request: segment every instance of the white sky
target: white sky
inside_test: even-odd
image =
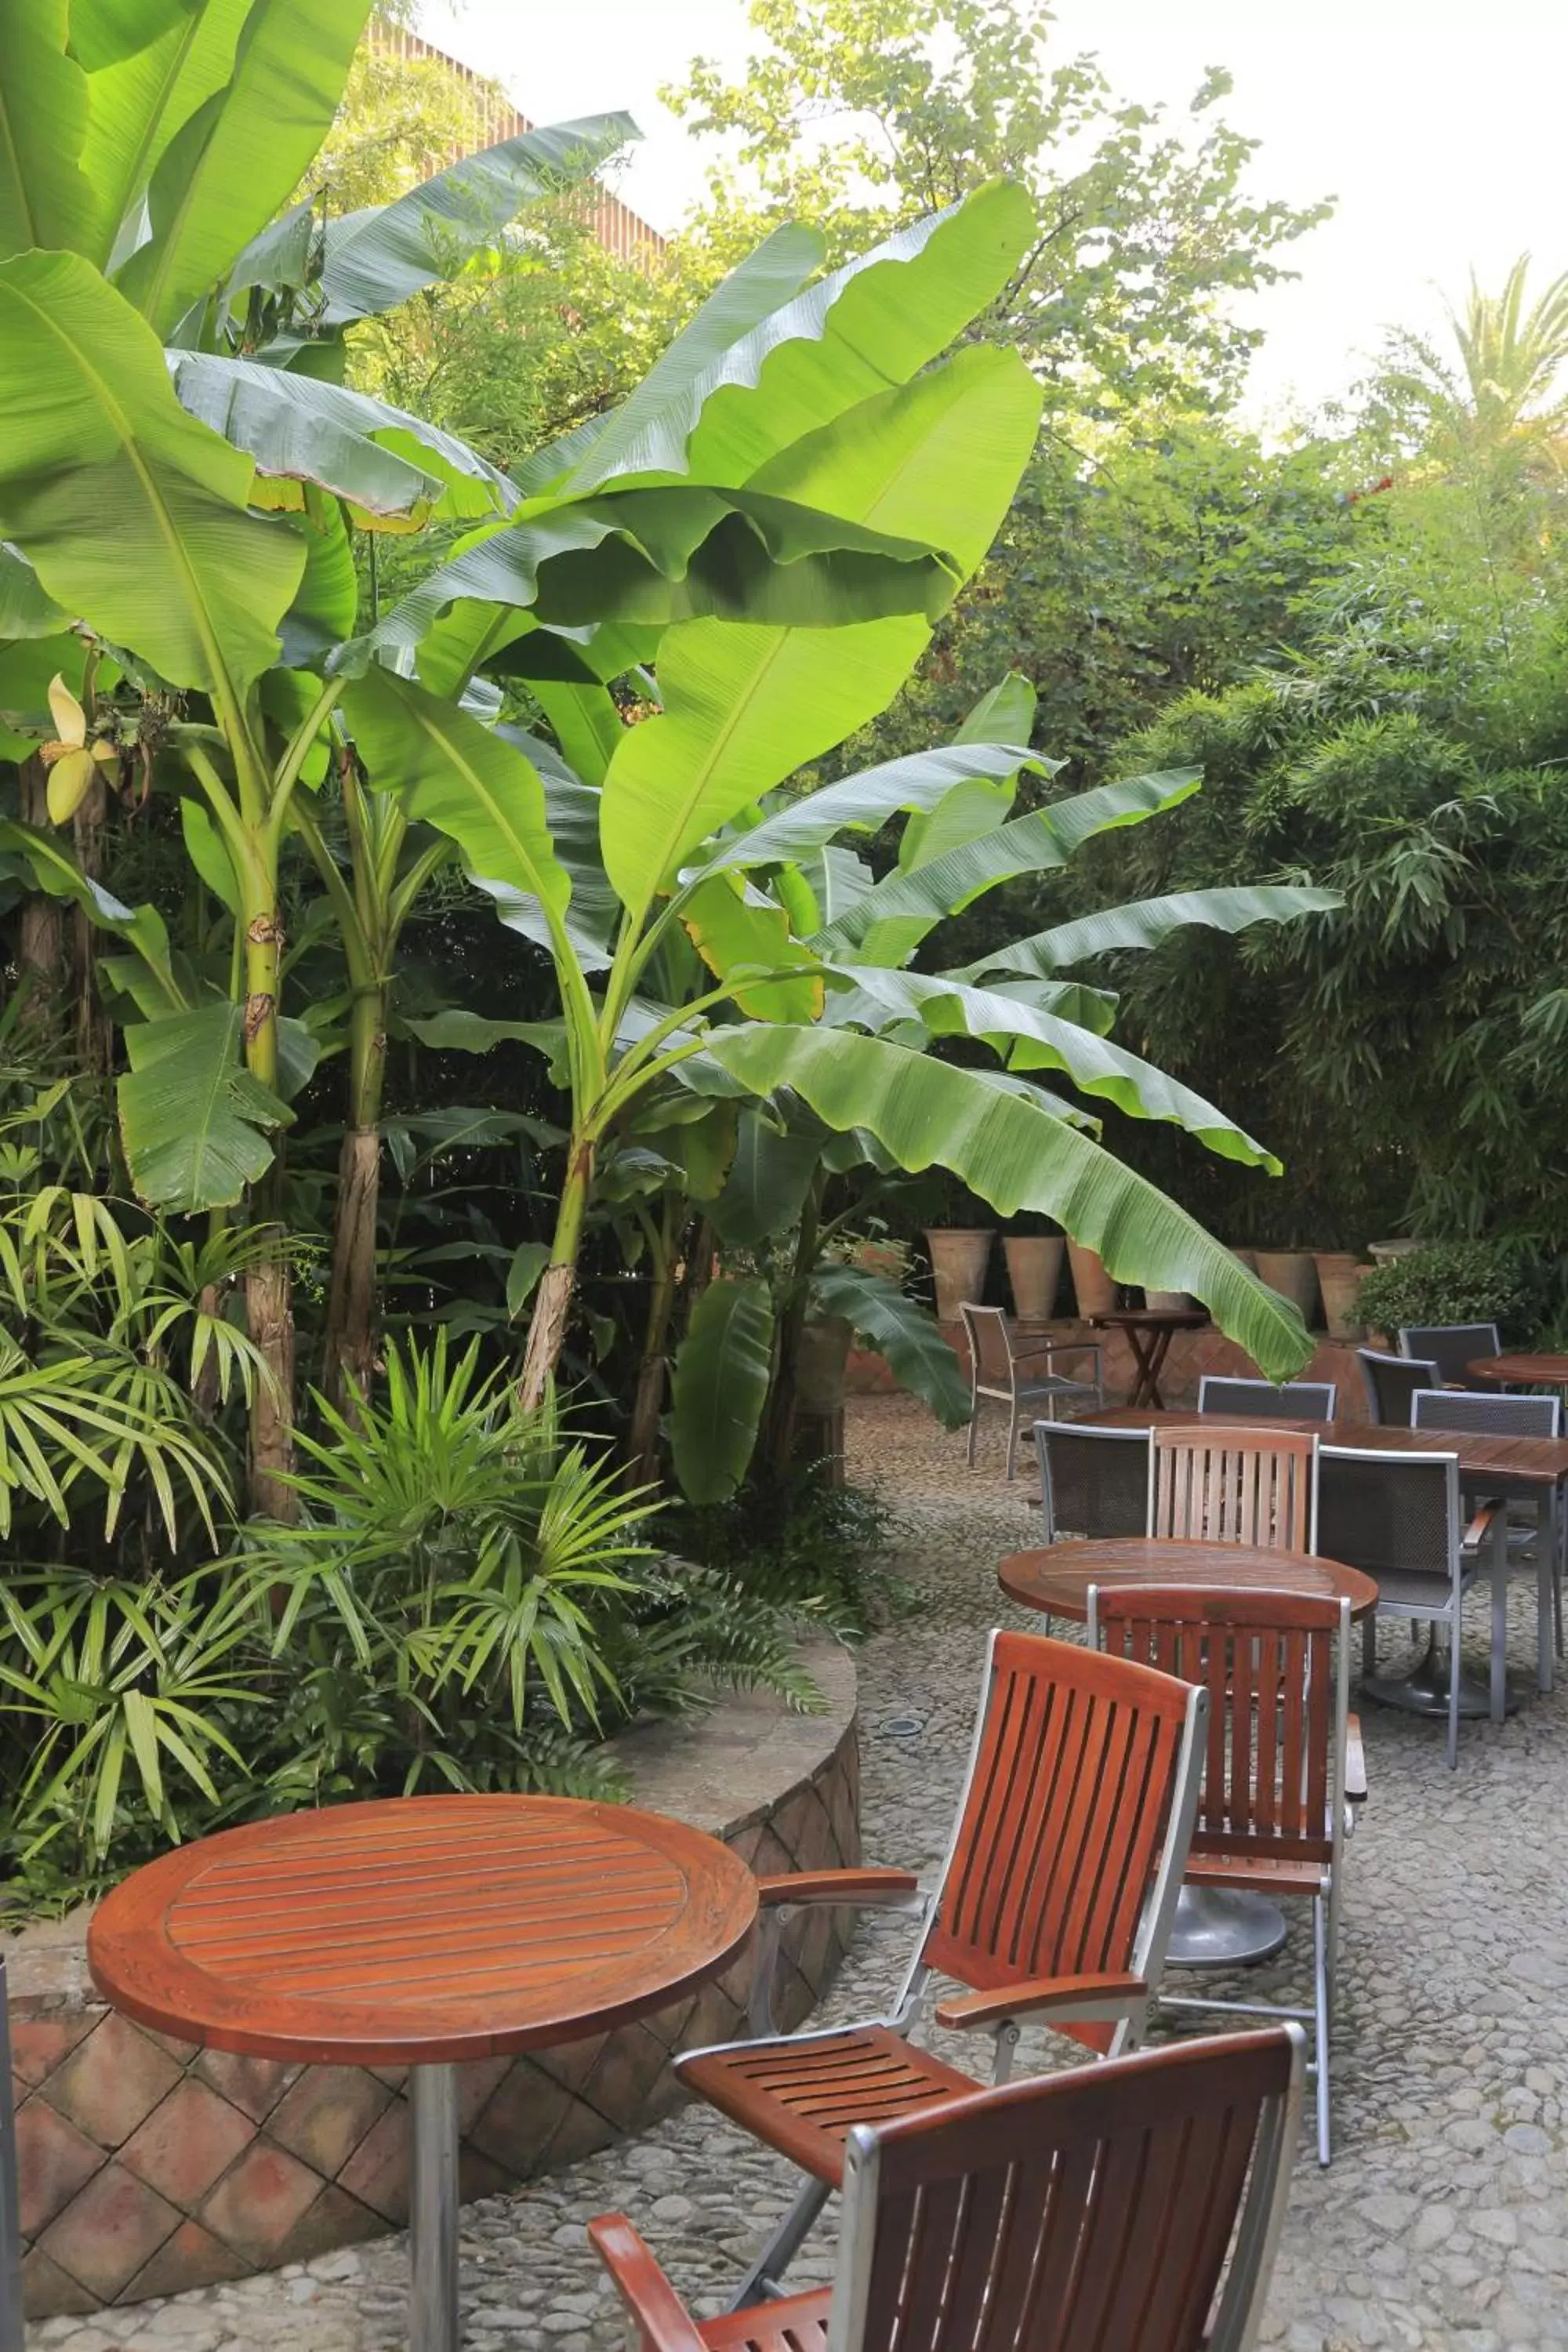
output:
[[[1058,0],[1059,54],[1096,49],[1118,94],[1184,107],[1210,64],[1227,66],[1237,85],[1224,110],[1237,128],[1260,140],[1253,192],[1300,203],[1338,195],[1337,216],[1293,248],[1300,281],[1250,299],[1246,314],[1269,336],[1255,369],[1249,404],[1262,415],[1293,397],[1310,404],[1347,389],[1386,322],[1437,325],[1442,294],[1462,295],[1470,267],[1494,284],[1521,249],[1533,252],[1537,287],[1568,266],[1568,183],[1561,123],[1568,76],[1568,0]],[[738,66],[748,47],[742,0],[578,0],[520,7],[515,0],[427,0],[426,37],[504,83],[521,110],[542,122],[625,106],[645,131],[622,192],[658,228],[671,227],[702,186],[702,149],[658,104],[654,92],[699,52]]]

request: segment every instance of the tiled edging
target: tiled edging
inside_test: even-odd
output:
[[[206,2051],[140,2028],[93,2000],[84,1964],[85,1916],[57,1934],[18,1938],[9,1959],[26,2309],[32,2318],[138,2301],[294,2262],[375,2234],[406,2220],[407,2116],[402,2068],[303,2067]],[[859,1862],[858,1769],[854,1665],[843,1650],[825,1643],[805,1656],[829,1705],[827,1715],[804,1717],[757,1694],[731,1696],[698,1722],[638,1727],[619,1742],[639,1802],[718,1832],[761,1874]],[[752,1965],[749,1952],[696,1996],[612,2033],[525,2057],[477,2063],[461,2068],[462,2190],[467,2199],[510,2188],[642,2127],[679,2100],[669,2053],[741,2030]],[[849,1915],[803,1909],[784,1923],[777,2005],[782,2022],[798,2023],[825,1991],[842,1957]]]

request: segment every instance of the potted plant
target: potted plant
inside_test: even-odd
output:
[[[1117,1286],[1096,1251],[1068,1235],[1067,1244],[1079,1316],[1086,1318],[1110,1311],[1117,1305]]]
[[[929,1221],[922,1228],[931,1262],[938,1321],[950,1325],[957,1323],[962,1304],[983,1302],[994,1234],[994,1227],[980,1221],[991,1213],[963,1184],[934,1169],[917,1186],[908,1188]]]
[[[1296,1305],[1305,1322],[1310,1323],[1317,1298],[1317,1276],[1312,1254],[1293,1242],[1281,1246],[1257,1248],[1256,1253],[1256,1270],[1260,1280]]]
[[[1062,1234],[1050,1221],[1041,1218],[1019,1219],[1019,1230],[1004,1234],[1003,1244],[1015,1310],[1021,1321],[1047,1322],[1053,1314],[1059,1280],[1064,1247]]]
[[[1330,1339],[1351,1340],[1362,1339],[1365,1328],[1359,1316],[1358,1297],[1362,1278],[1373,1269],[1353,1252],[1317,1252],[1313,1259],[1323,1304],[1325,1322]]]
[[[1358,1306],[1368,1326],[1392,1341],[1402,1326],[1495,1322],[1505,1345],[1530,1341],[1542,1320],[1542,1289],[1527,1246],[1505,1239],[1423,1245],[1376,1265],[1361,1283]]]

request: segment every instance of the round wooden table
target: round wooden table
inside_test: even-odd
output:
[[[1127,1401],[1130,1407],[1147,1405],[1163,1410],[1158,1381],[1175,1332],[1203,1328],[1210,1319],[1205,1308],[1163,1309],[1142,1307],[1107,1310],[1087,1318],[1091,1328],[1124,1330],[1134,1360],[1135,1377]]]
[[[654,2011],[718,1972],[745,1945],[757,1912],[756,1881],[744,1862],[717,1840],[666,1817],[616,1805],[532,1796],[454,1794],[345,1805],[251,1823],[168,1853],[132,1874],[100,1905],[89,1931],[89,1970],[102,1997],[142,2024],[208,2047],[317,2063],[408,2063],[412,2115],[410,2341],[415,2352],[458,2352],[458,2061],[567,2042]]]
[[[997,1572],[1002,1589],[1015,1601],[1049,1615],[1085,1620],[1089,1587],[1146,1584],[1293,1592],[1310,1597],[1349,1601],[1352,1618],[1362,1618],[1377,1604],[1375,1580],[1352,1567],[1316,1555],[1194,1539],[1119,1538],[1065,1541],[1050,1547],[1022,1551],[1004,1559]],[[1183,1885],[1178,1900],[1167,1956],[1169,1964],[1208,1967],[1249,1964],[1272,1957],[1286,1940],[1287,1922],[1279,1906],[1247,1890]]]
[[[1530,1386],[1568,1388],[1568,1355],[1529,1351],[1513,1351],[1470,1360],[1466,1367],[1470,1376],[1485,1381]]]

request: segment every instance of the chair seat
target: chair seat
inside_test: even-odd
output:
[[[981,2085],[885,2026],[874,2023],[807,2037],[735,2043],[677,2059],[676,2071],[685,2084],[745,2129],[785,2154],[804,2169],[837,2188],[841,2183],[847,2132],[856,2123],[878,2125]]]
[[[1021,1404],[1034,1398],[1070,1394],[1098,1393],[1094,1383],[1054,1375],[1018,1381],[1015,1391],[1004,1387],[980,1383],[976,1391],[979,1396],[1002,1402],[1015,1402]]]
[[[698,2332],[711,2352],[826,2352],[832,2289],[826,2288],[731,2313],[700,2324]]]
[[[1445,1576],[1416,1571],[1377,1570],[1378,1612],[1420,1616],[1435,1614],[1445,1618],[1448,1614],[1452,1594],[1451,1581]],[[1474,1580],[1473,1573],[1466,1573],[1466,1590]]]
[[[1330,1876],[1328,1864],[1311,1860],[1191,1853],[1184,1875],[1186,1882],[1241,1888],[1266,1887],[1273,1894],[1315,1895],[1324,1892]]]

